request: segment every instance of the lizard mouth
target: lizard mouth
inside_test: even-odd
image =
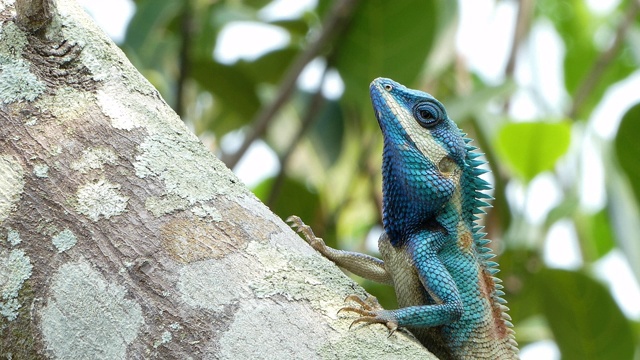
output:
[[[393,94],[403,90],[408,90],[404,86],[388,78],[376,78],[371,83],[369,88],[371,101],[373,105],[376,118],[379,126],[383,132],[394,132],[408,138],[406,131],[398,120],[401,117],[405,117],[405,114],[400,115],[401,110],[393,105],[396,101]]]

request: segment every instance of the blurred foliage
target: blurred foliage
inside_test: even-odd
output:
[[[507,167],[526,182],[533,180],[535,176],[543,172],[552,170],[559,158],[567,152],[570,144],[570,125],[565,122],[527,122],[523,123],[506,123],[499,132],[495,143],[496,150]]]
[[[526,86],[513,79],[513,72],[506,70],[502,84],[486,84],[457,54],[454,35],[458,26],[457,3],[440,0],[409,0],[402,2],[374,0],[356,2],[352,10],[342,11],[342,21],[328,27],[325,21],[338,13],[333,1],[319,0],[317,7],[291,19],[267,20],[263,10],[271,1],[135,0],[136,10],[121,46],[137,68],[158,88],[167,102],[203,137],[219,157],[228,162],[237,146],[221,147],[225,136],[245,138],[254,130],[282,162],[278,174],[252,189],[283,219],[296,213],[332,246],[366,252],[365,239],[373,227],[379,229],[381,200],[381,136],[369,104],[368,83],[377,76],[390,77],[411,87],[429,91],[446,105],[450,116],[475,140],[490,162],[496,201],[485,222],[500,258],[502,273],[520,346],[542,340],[555,340],[564,359],[626,359],[639,358],[639,323],[624,316],[594,265],[612,251],[621,251],[640,280],[640,216],[640,103],[625,113],[615,139],[602,138],[591,125],[593,113],[605,94],[615,83],[628,78],[640,63],[640,22],[637,18],[637,2],[625,0],[606,13],[593,11],[584,0],[540,0],[528,12],[520,11],[518,21],[528,25],[513,46],[520,51],[528,45],[530,28],[537,23],[551,24],[564,46],[563,81],[567,96],[560,109],[549,109],[548,104],[539,104],[540,117],[526,122],[513,118],[511,97]],[[223,64],[213,56],[221,32],[227,25],[239,20],[272,26],[288,35],[288,45],[254,58]],[[311,94],[296,87],[289,95],[283,90],[287,77],[297,76],[296,61],[305,57],[319,59],[325,75],[338,73],[345,88],[339,99],[327,99],[320,89]],[[548,231],[560,223],[575,228],[582,264],[575,270],[551,269],[543,258]],[[528,190],[541,175],[552,179],[560,191],[560,200],[540,222],[528,216],[526,208],[532,196]],[[606,201],[599,210],[585,206],[582,189],[589,166],[602,162],[605,172]],[[362,282],[387,307],[395,306],[391,288]],[[272,104],[282,104],[266,117],[264,131],[255,122]],[[524,203],[507,194],[509,187],[523,189]],[[592,158],[582,159],[585,146],[593,146]],[[325,42],[314,48],[314,43],[329,33]],[[517,66],[522,57],[510,55]]]

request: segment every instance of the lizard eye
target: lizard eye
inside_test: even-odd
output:
[[[434,104],[427,102],[422,102],[414,106],[413,113],[414,117],[418,122],[422,126],[426,128],[431,128],[436,125],[441,121],[442,117],[442,112],[440,108]]]

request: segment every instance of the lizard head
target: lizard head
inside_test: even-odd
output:
[[[408,88],[392,80],[384,78],[377,78],[370,84],[370,94],[376,117],[386,141],[391,141],[400,147],[412,148],[420,152],[424,157],[437,166],[443,176],[451,175],[457,168],[463,164],[466,153],[466,145],[460,131],[454,122],[449,118],[443,105],[428,93]]]
[[[383,177],[383,225],[393,244],[399,243],[412,234],[426,228],[444,228],[448,231],[454,231],[457,217],[448,215],[446,224],[438,220],[449,203],[448,211],[461,212],[462,200],[460,196],[461,182],[466,180],[465,171],[469,171],[467,164],[467,147],[463,135],[454,122],[449,118],[443,105],[431,95],[421,91],[409,89],[402,85],[389,79],[377,78],[370,84],[370,93],[374,111],[383,134],[384,144],[382,173]]]

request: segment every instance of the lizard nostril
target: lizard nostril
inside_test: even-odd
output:
[[[393,88],[393,86],[389,84],[385,84],[387,85],[384,85],[384,89],[387,91],[391,91]]]

